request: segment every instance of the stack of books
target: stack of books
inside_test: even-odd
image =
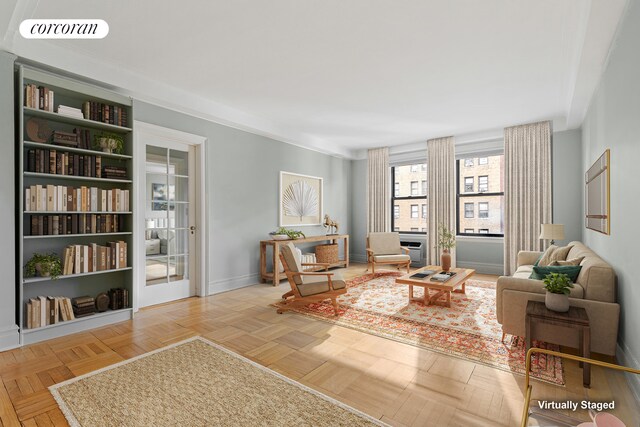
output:
[[[84,186],[78,187],[55,185],[31,185],[25,189],[25,210],[36,212],[40,211],[59,212],[127,212],[131,209],[129,205],[130,195],[129,190],[114,188],[110,190]]]
[[[110,305],[109,309],[116,310],[130,307],[129,306],[129,291],[124,288],[113,288],[109,290]]]
[[[115,214],[66,214],[64,215],[31,215],[30,222],[30,236],[36,236],[59,235],[86,234],[115,233],[119,232],[124,228],[123,223],[123,217]]]
[[[93,243],[86,245],[70,245],[65,248],[63,258],[63,275],[79,274],[125,268],[127,267],[128,250],[126,241],[117,241],[115,242],[108,242],[107,246],[103,246]]]
[[[24,106],[30,108],[38,109],[53,112],[54,110],[54,91],[46,87],[41,86],[37,86],[34,84],[28,84],[25,86],[24,101]]]
[[[71,301],[73,309],[73,312],[76,318],[82,317],[94,314],[96,312],[95,301],[94,297],[86,296],[78,297],[72,299]]]
[[[59,105],[57,109],[57,114],[73,117],[82,119],[84,117],[81,109],[63,105]]]
[[[127,126],[127,112],[125,108],[93,101],[87,101],[83,103],[82,111],[85,119],[87,119],[115,125],[125,127]]]
[[[127,179],[127,168],[122,166],[105,165],[103,168],[102,175],[103,178],[118,179]]]
[[[56,149],[28,149],[26,157],[26,171],[31,172],[51,174],[80,176],[101,178],[102,162],[102,157],[99,155],[86,155],[69,153],[55,150]]]
[[[52,132],[52,142],[53,144],[65,146],[77,148],[79,144],[78,137],[79,136],[75,133],[66,132],[62,131],[56,130]]]

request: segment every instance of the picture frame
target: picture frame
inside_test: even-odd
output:
[[[175,185],[169,185],[167,190],[167,184],[161,183],[152,183],[152,202],[151,207],[152,211],[166,211],[168,206],[170,210],[175,210],[175,205],[167,203],[175,200]]]
[[[610,234],[610,173],[611,169],[610,160],[610,151],[608,148],[594,163],[585,174],[585,224],[586,228],[608,235]]]
[[[300,226],[315,226],[322,225],[323,215],[323,178],[314,176],[300,174],[289,172],[281,171],[279,185],[279,227]]]

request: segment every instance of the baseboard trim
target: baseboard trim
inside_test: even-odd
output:
[[[245,275],[211,281],[209,282],[208,287],[208,291],[207,295],[211,295],[219,293],[242,288],[257,284],[261,281],[259,281],[260,276],[258,273],[254,273]]]
[[[13,325],[0,331],[0,351],[9,350],[20,346],[20,338],[19,329],[17,325]]]
[[[350,256],[350,261],[354,262],[365,263],[367,262],[367,259],[366,255],[358,254],[354,254],[352,253],[348,256]]]
[[[504,266],[501,264],[487,263],[471,262],[473,261],[456,260],[456,266],[462,268],[470,268],[475,269],[477,273],[499,275],[504,275]]]
[[[626,345],[618,343],[616,355],[618,363],[622,365],[636,369],[640,369],[640,363],[631,353]],[[639,407],[640,405],[640,375],[636,375],[629,373],[624,373],[633,395]]]

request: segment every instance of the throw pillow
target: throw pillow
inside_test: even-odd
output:
[[[575,266],[571,265],[572,266],[534,266],[531,274],[529,278],[531,279],[542,280],[550,273],[563,273],[568,275],[571,281],[575,283],[582,267],[579,265]]]
[[[580,265],[583,259],[584,259],[584,255],[583,257],[580,257],[567,260],[564,261],[560,260],[553,261],[550,265],[553,266],[573,266]]]
[[[537,266],[547,266],[551,265],[555,261],[562,261],[566,260],[567,255],[573,246],[558,247],[552,244],[545,252],[541,258],[538,262]]]

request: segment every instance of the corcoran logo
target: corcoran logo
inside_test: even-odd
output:
[[[29,39],[101,39],[107,36],[109,30],[109,26],[104,20],[98,19],[30,19],[22,21],[19,29],[22,37]]]

